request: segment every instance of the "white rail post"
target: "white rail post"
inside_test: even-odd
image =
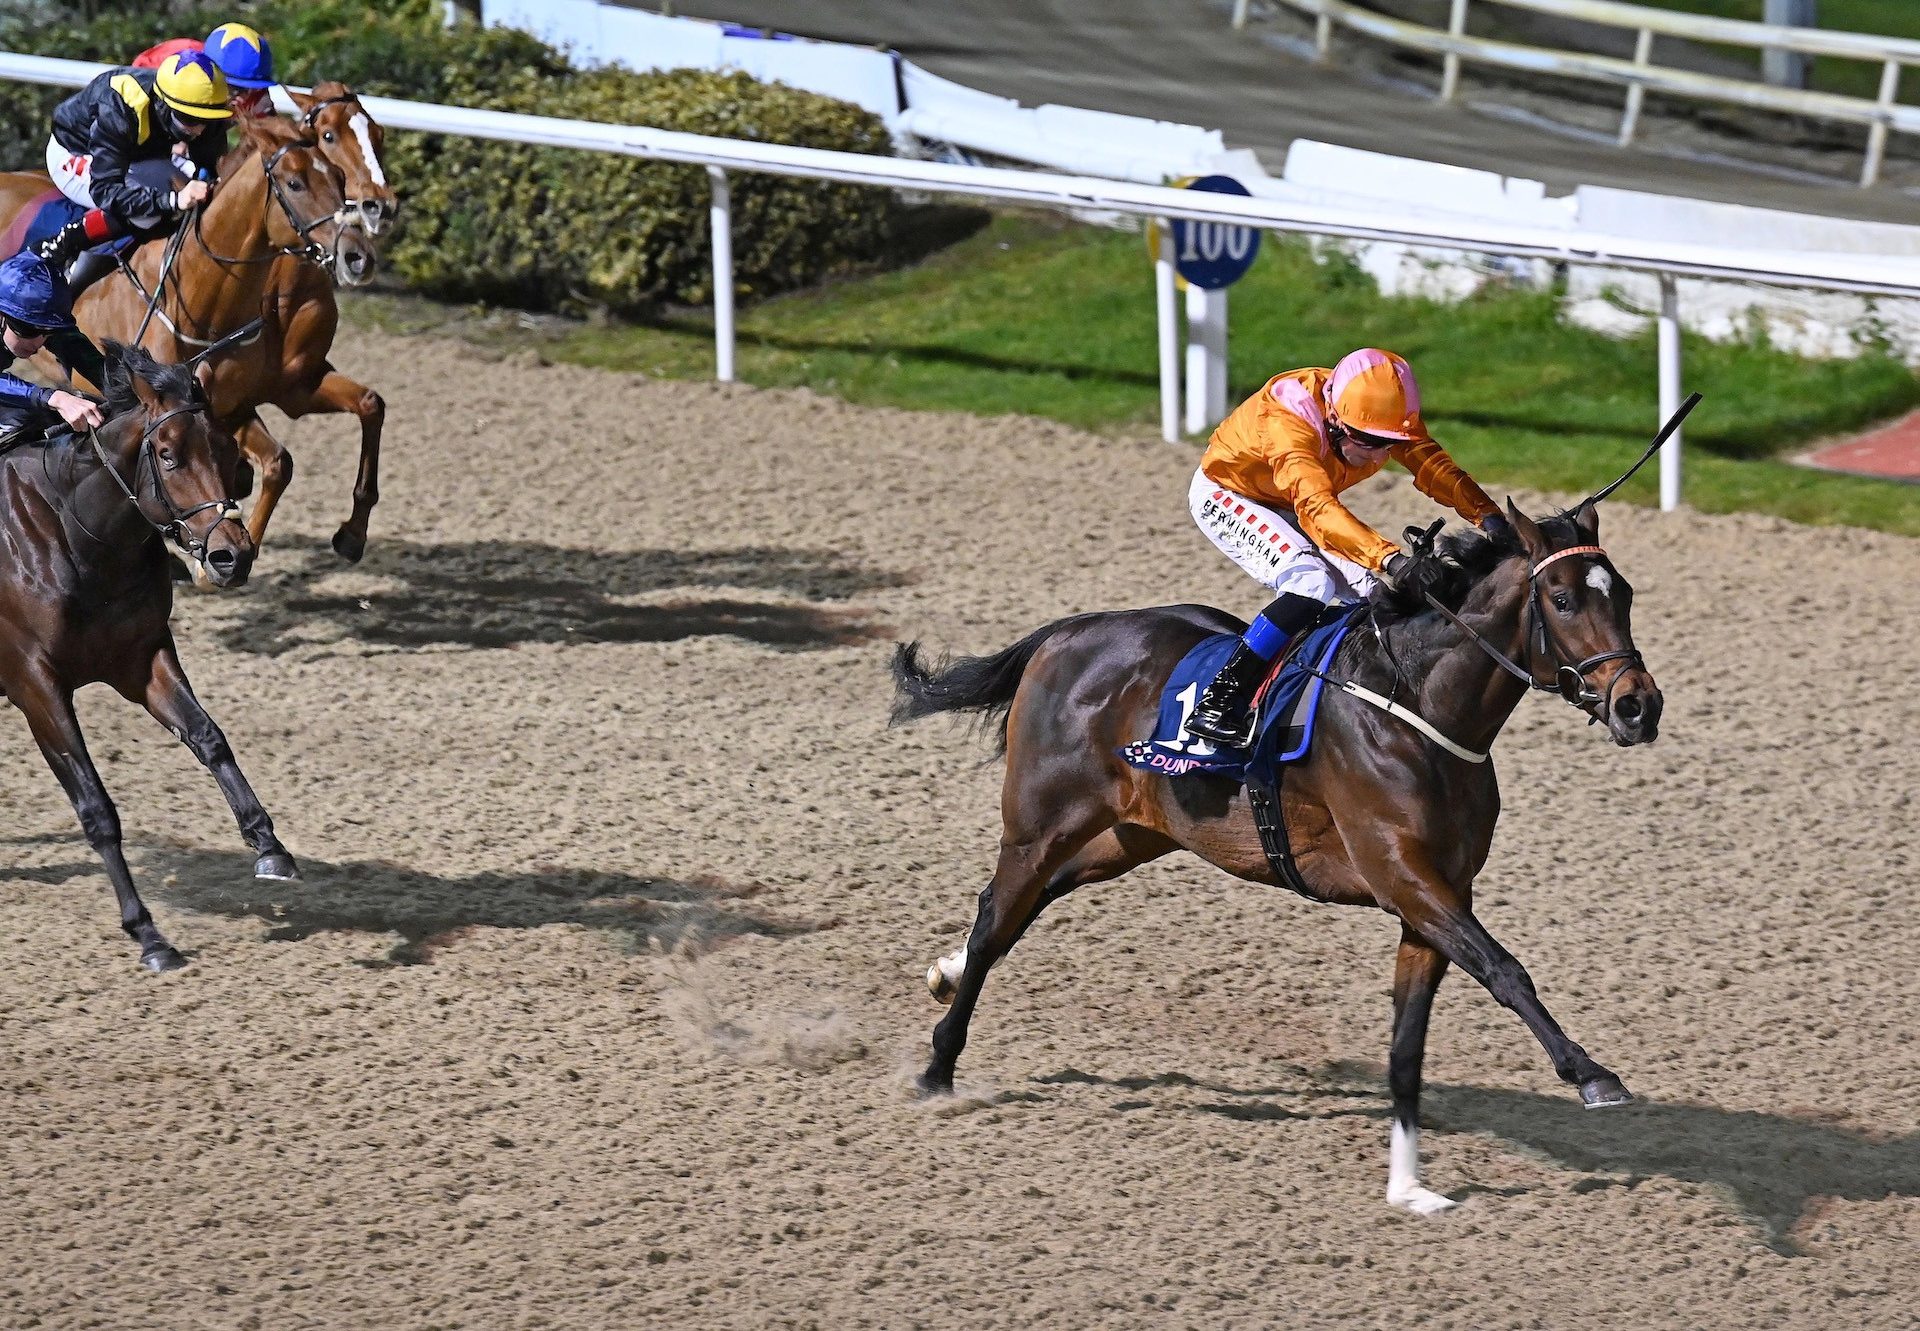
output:
[[[722,382],[732,382],[735,377],[734,283],[730,219],[730,186],[725,170],[710,165],[707,169],[712,187],[710,218],[714,298],[714,322],[716,353],[716,379]]]
[[[1867,189],[1877,183],[1883,160],[1888,131],[1891,108],[1896,98],[1902,66],[1897,59],[1889,59],[1884,63],[1877,101],[1878,116],[1870,126],[1868,142],[1860,185]]]
[[[1323,10],[1318,13],[1315,32],[1316,60],[1324,61],[1329,56],[1333,29],[1333,24],[1331,14]]]
[[[1159,230],[1159,240],[1155,262],[1155,276],[1159,359],[1162,438],[1169,443],[1180,442],[1180,355],[1172,224],[1164,218],[1154,220]]]
[[[1461,67],[1461,58],[1457,51],[1450,51],[1444,56],[1443,77],[1440,98],[1443,102],[1450,102],[1456,97]],[[1449,34],[1456,38],[1464,36],[1469,0],[1452,0],[1448,29]]]
[[[1236,30],[1244,29],[1248,16],[1249,0],[1236,0],[1232,17],[1232,27]]]
[[[1185,428],[1188,435],[1197,435],[1225,416],[1227,380],[1227,289],[1210,290],[1189,284],[1185,301],[1187,325]]]
[[[1661,305],[1658,326],[1659,400],[1660,423],[1664,424],[1678,410],[1682,395],[1681,333],[1678,314],[1677,279],[1670,273],[1661,273],[1660,278]],[[1660,507],[1664,512],[1676,509],[1680,503],[1682,472],[1682,431],[1677,429],[1662,447],[1660,458]]]
[[[1625,107],[1618,137],[1618,146],[1627,147],[1632,141],[1636,132],[1644,98],[1644,85],[1635,81],[1628,88]],[[1643,68],[1649,65],[1654,33],[1649,29],[1641,29],[1637,37],[1633,64]]]

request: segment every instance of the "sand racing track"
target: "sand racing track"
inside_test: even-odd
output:
[[[302,468],[253,587],[181,599],[182,655],[309,877],[258,885],[212,781],[148,719],[96,689],[81,708],[150,903],[193,965],[163,979],[140,973],[74,818],[11,710],[1,731],[0,1325],[9,1328],[523,1328],[953,1326],[1911,1327],[1920,1232],[1920,865],[1916,858],[1920,542],[1610,506],[1601,533],[1638,589],[1636,633],[1668,697],[1661,741],[1620,752],[1558,702],[1528,701],[1497,749],[1508,809],[1478,903],[1572,1032],[1644,1097],[1636,1109],[1584,1114],[1518,1022],[1456,974],[1441,993],[1428,1060],[1427,1182],[1465,1205],[1428,1221],[1386,1208],[1385,1050],[1394,926],[1384,915],[1319,908],[1176,857],[1052,910],[988,985],[955,1100],[924,1106],[908,1090],[936,1014],[919,976],[966,929],[997,838],[998,768],[944,722],[888,734],[886,659],[896,636],[978,652],[1075,610],[1201,598],[1249,612],[1257,595],[1191,528],[1182,508],[1193,451],[1036,423],[865,410],[815,396],[487,361],[458,343],[354,335],[341,366],[389,395],[389,465],[367,562],[349,570],[324,548],[347,503],[350,428],[334,420],[288,428]],[[1427,508],[1403,480],[1358,498],[1390,532]]]

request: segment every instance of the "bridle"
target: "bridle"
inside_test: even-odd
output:
[[[1630,668],[1645,666],[1638,648],[1623,648],[1592,655],[1572,664],[1565,663],[1550,646],[1541,598],[1540,574],[1563,559],[1581,557],[1610,562],[1604,549],[1595,543],[1555,550],[1528,567],[1528,623],[1524,638],[1528,659],[1525,668],[1513,661],[1429,592],[1423,594],[1427,602],[1463,632],[1505,671],[1524,683],[1532,690],[1557,693],[1564,701],[1587,712],[1592,724],[1611,717],[1614,687]],[[1698,392],[1691,394],[1664,425],[1640,459],[1615,480],[1574,507],[1576,512],[1604,500],[1646,463],[1677,430],[1702,397]],[[1423,533],[1411,527],[1407,533],[1409,543],[1421,557],[1427,555],[1443,522],[1436,522]],[[1616,659],[1627,663],[1613,673],[1603,693],[1587,682],[1589,672]],[[1552,683],[1542,683],[1533,666],[1544,657],[1556,666]]]
[[[334,251],[311,239],[311,232],[329,223],[342,227],[354,224],[344,199],[341,209],[303,222],[274,173],[282,158],[295,148],[317,149],[317,145],[304,140],[291,140],[282,144],[271,155],[260,156],[269,193],[300,242],[297,246],[276,247],[272,255],[251,259],[224,256],[213,250],[205,240],[201,224],[204,209],[195,210],[193,229],[196,241],[207,255],[217,262],[231,265],[269,263],[283,255],[301,258],[314,263],[331,276],[336,259]]]
[[[197,404],[171,409],[148,421],[143,431],[134,464],[133,484],[129,485],[100,441],[98,428],[88,430],[89,442],[104,468],[144,521],[162,538],[171,540],[195,560],[205,562],[206,540],[222,521],[240,522],[240,507],[230,499],[208,500],[183,511],[176,506],[164,483],[153,442],[155,434],[168,421],[179,416],[200,413],[205,409]],[[142,505],[137,492],[147,471],[151,473],[155,492],[168,517],[166,522],[156,522]],[[195,537],[188,525],[192,518],[210,510],[219,510],[220,516],[208,525],[203,536]],[[101,538],[88,531],[98,543]]]
[[[1429,604],[1455,625],[1503,669],[1533,690],[1552,693],[1587,713],[1592,724],[1611,716],[1613,688],[1628,669],[1645,666],[1640,650],[1630,647],[1594,654],[1569,665],[1549,644],[1545,614],[1540,605],[1543,592],[1539,579],[1542,572],[1563,559],[1578,557],[1608,560],[1605,550],[1596,544],[1586,544],[1558,550],[1529,566],[1525,666],[1519,665],[1428,592],[1424,595]],[[1587,676],[1597,667],[1615,660],[1627,663],[1613,673],[1603,693],[1588,683]],[[1551,683],[1542,683],[1535,665],[1544,658],[1555,667]],[[1428,545],[1440,523],[1424,534]]]

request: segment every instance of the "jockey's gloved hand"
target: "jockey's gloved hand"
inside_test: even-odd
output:
[[[1397,586],[1413,565],[1413,559],[1404,552],[1396,552],[1385,561],[1382,570],[1389,580]]]
[[[1505,544],[1514,540],[1514,533],[1511,525],[1505,516],[1496,510],[1484,516],[1478,523],[1479,529],[1488,536]]]

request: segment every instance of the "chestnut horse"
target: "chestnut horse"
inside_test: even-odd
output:
[[[1052,901],[1183,847],[1243,880],[1278,883],[1245,792],[1237,782],[1195,774],[1173,778],[1127,766],[1117,750],[1153,732],[1163,685],[1184,655],[1209,634],[1241,632],[1243,622],[1213,608],[1177,606],[1076,616],[1043,627],[1000,653],[927,668],[913,643],[897,651],[895,723],[950,710],[1000,716],[1005,769],[1000,854],[966,946],[929,967],[929,985],[951,1008],[936,1027],[923,1089],[948,1091],[986,974]],[[1632,1099],[1619,1079],[1568,1038],[1540,1000],[1526,971],[1473,915],[1472,884],[1486,860],[1501,804],[1492,763],[1459,757],[1403,718],[1329,686],[1311,755],[1286,769],[1278,806],[1300,879],[1287,884],[1321,902],[1381,908],[1401,920],[1388,1074],[1393,1103],[1388,1202],[1424,1214],[1454,1204],[1420,1185],[1417,1140],[1423,1054],[1430,1007],[1448,963],[1457,965],[1524,1021],[1589,1107],[1613,1106]],[[1598,512],[1593,503],[1537,523],[1508,504],[1514,537],[1504,544],[1472,532],[1416,547],[1412,572],[1374,598],[1371,630],[1350,632],[1327,672],[1398,700],[1457,747],[1483,756],[1531,684],[1559,690],[1626,746],[1654,740],[1662,696],[1630,640],[1631,588],[1598,545]],[[1422,602],[1429,593],[1458,619]]]
[[[184,366],[163,365],[143,351],[108,341],[107,423],[91,435],[66,435],[0,455],[0,692],[24,713],[36,742],[73,805],[83,832],[104,863],[118,900],[122,927],[141,947],[141,965],[156,972],[186,964],[158,928],[136,891],[122,851],[120,820],[89,755],[73,706],[73,692],[89,683],[104,683],[141,706],[188,747],[215,777],[255,855],[256,877],[293,880],[299,873],[234,758],[226,738],[195,697],[179,661],[169,624],[173,597],[165,539],[174,540],[201,562],[217,587],[244,584],[256,551],[223,475],[201,386]]]
[[[338,372],[328,359],[340,319],[332,280],[325,269],[293,256],[281,256],[270,266],[265,299],[266,325],[259,340],[216,362],[214,397],[222,403],[249,402],[248,414],[233,427],[237,440],[259,474],[260,486],[248,524],[256,543],[262,543],[273,511],[293,474],[292,458],[259,418],[257,407],[268,403],[293,418],[315,413],[350,413],[360,419],[361,447],[351,515],[332,538],[333,550],[348,561],[358,561],[365,551],[371,510],[378,501],[378,469],[385,405],[379,394]],[[397,216],[399,204],[379,160],[384,134],[347,85],[323,81],[308,94],[286,89],[298,108],[296,121],[343,176],[346,214],[368,237],[382,234]],[[345,284],[359,286],[372,278],[372,265],[360,271],[336,270]]]

